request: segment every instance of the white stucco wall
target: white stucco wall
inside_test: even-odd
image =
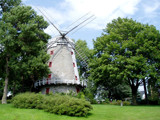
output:
[[[51,55],[49,62],[48,60],[48,66],[50,61],[51,63],[52,61],[52,65],[53,66],[49,67],[52,73],[52,78],[57,80],[72,81],[75,83],[80,83],[79,75],[77,65],[75,56],[75,52],[73,48],[74,46],[74,45],[73,41],[71,39],[67,39],[71,42],[72,45],[73,43],[73,46],[72,47],[69,43],[65,44],[58,44],[61,42],[56,40],[59,38],[55,38],[50,42],[55,44],[53,44],[50,46],[50,50],[49,48],[47,52],[49,55],[51,51],[54,51],[54,53],[55,54]],[[74,62],[75,66],[74,68],[73,64]],[[75,77],[75,76],[77,76],[77,81]],[[54,43],[54,41],[55,41],[57,42]],[[70,53],[73,52],[73,54]],[[66,42],[65,40],[64,42]]]
[[[77,92],[76,86],[66,85],[51,85],[53,86],[43,87],[41,90],[42,94],[46,94],[46,88],[49,88],[49,93],[57,93],[55,92],[64,93],[69,93],[71,91],[75,92],[76,94]]]

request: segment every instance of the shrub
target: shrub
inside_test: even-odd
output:
[[[16,95],[13,99],[13,103],[15,107],[20,108],[31,108],[29,109],[35,108],[42,109],[42,107],[44,96],[42,94],[38,94],[32,93],[27,92],[27,93],[20,94]]]
[[[92,99],[88,100],[91,104],[98,104],[96,100],[95,99]]]
[[[106,99],[105,102],[106,104],[110,104],[110,100],[108,99]]]
[[[151,96],[149,96],[148,100],[149,98],[149,104],[156,105],[158,104],[159,96],[158,92],[153,91]]]
[[[132,104],[128,101],[123,101],[123,105],[126,106],[130,105]]]
[[[60,114],[64,114],[72,116],[86,116],[88,113],[92,108],[89,102],[88,102],[84,100],[73,97],[71,97],[67,95],[63,95],[55,94],[57,95],[53,95],[51,96],[45,97],[44,110],[52,113]]]
[[[85,99],[85,96],[83,92],[79,92],[76,97],[81,99]]]
[[[113,105],[117,105],[117,101],[115,100],[114,100],[109,104]]]
[[[122,101],[123,100],[117,100],[117,105],[121,105]]]
[[[123,103],[124,104],[122,105],[127,106],[132,104],[128,101],[116,100],[118,101],[113,100],[115,101],[111,101],[113,102],[109,104],[116,105],[121,105],[122,101]]]
[[[80,99],[66,95],[54,94],[56,95],[46,95],[31,93],[23,93],[18,95],[13,98],[13,104],[15,107],[22,108],[30,108],[43,109],[48,112],[62,115],[79,116],[86,116],[88,113],[92,108],[91,104],[83,99]]]

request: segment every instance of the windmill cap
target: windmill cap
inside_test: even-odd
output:
[[[50,39],[48,43],[53,42],[57,42],[61,40],[62,38],[62,36],[58,35],[60,36],[57,36],[53,38]],[[65,38],[70,42],[73,44],[75,44],[75,42],[71,39],[65,36],[64,38]]]

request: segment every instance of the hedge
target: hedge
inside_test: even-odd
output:
[[[87,101],[83,99],[80,99],[66,95],[61,95],[57,94],[53,95],[45,95],[33,93],[29,93],[29,92],[27,93],[22,93],[17,95],[13,98],[13,102],[12,102],[15,107],[20,108],[38,109],[42,109],[48,112],[62,115],[77,116],[87,116],[88,112],[93,109],[90,103]]]

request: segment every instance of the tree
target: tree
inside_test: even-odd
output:
[[[9,12],[11,8],[12,8],[21,4],[21,0],[0,0],[0,22],[2,20],[2,16],[4,12]],[[2,89],[3,88],[3,79],[1,78],[4,78],[3,73],[4,68],[2,65],[1,67],[1,63],[3,66],[4,62],[4,61],[2,57],[0,55],[0,64],[1,62],[0,66],[0,70],[1,68],[0,73],[1,84],[2,84],[0,87],[2,87],[0,89]],[[0,45],[0,50],[1,50],[1,46]],[[1,54],[1,51],[0,52]]]
[[[94,58],[91,60],[90,65],[90,75],[91,73],[90,79],[94,80],[96,84],[101,85],[103,85],[109,87],[113,87],[119,84],[123,83],[127,84],[131,87],[132,93],[132,99],[133,105],[136,105],[137,93],[138,88],[140,84],[142,84],[143,80],[147,78],[149,79],[151,75],[157,78],[158,78],[158,67],[160,55],[159,56],[160,50],[160,35],[158,30],[153,26],[145,25],[128,18],[117,18],[119,19],[115,19],[110,23],[108,24],[101,37],[97,38],[94,42]]]
[[[4,92],[3,91],[2,103],[4,104],[6,103],[6,99],[8,88],[8,82],[10,82],[14,83],[12,87],[14,87],[15,84],[19,83],[23,84],[27,83],[27,85],[32,85],[32,88],[35,81],[35,80],[39,79],[45,76],[50,72],[46,63],[48,61],[49,57],[46,52],[44,48],[45,48],[47,41],[50,37],[50,36],[43,31],[48,25],[48,23],[44,20],[42,16],[38,16],[34,10],[30,7],[24,6],[16,6],[18,7],[14,7],[8,12],[3,13],[3,16],[1,21],[0,22],[0,47],[1,45],[0,53],[0,57],[3,58],[3,63],[2,61],[0,62],[1,66],[6,70],[3,73],[5,81]]]

